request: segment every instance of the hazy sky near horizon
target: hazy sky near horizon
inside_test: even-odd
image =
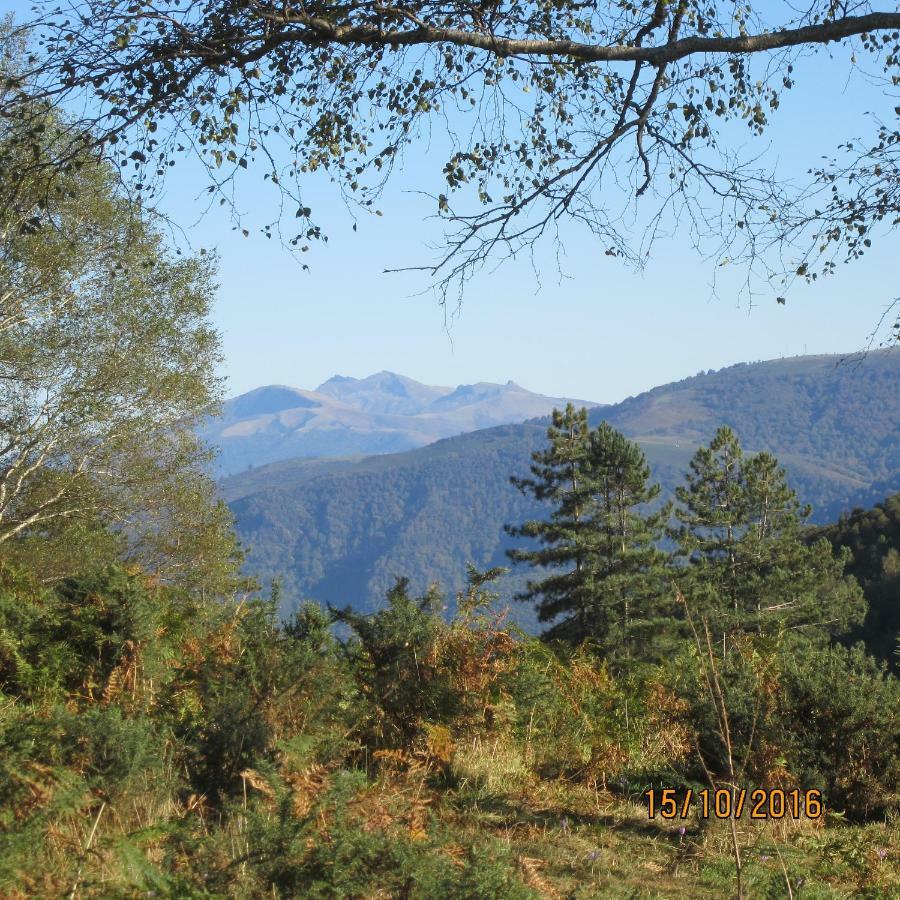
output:
[[[253,230],[269,214],[276,195],[262,187],[261,172],[250,171],[237,198],[252,234],[245,239],[217,208],[201,216],[207,202],[197,168],[186,164],[173,170],[161,206],[184,231],[192,246],[217,249],[221,261],[214,321],[222,335],[228,396],[273,382],[311,389],[335,373],[360,377],[386,368],[434,385],[513,380],[534,391],[611,403],[659,384],[732,363],[811,353],[849,353],[863,346],[897,289],[899,233],[878,240],[865,259],[839,269],[837,276],[791,290],[787,306],[776,304],[777,287],[759,296],[751,307],[736,295],[743,273],[698,257],[682,231],[660,240],[641,274],[606,256],[584,229],[566,228],[564,278],[557,271],[554,248],[544,244],[536,259],[541,279],[526,256],[480,274],[468,285],[463,304],[448,321],[434,295],[426,292],[427,276],[384,274],[383,269],[428,262],[440,231],[428,218],[435,204],[409,190],[440,192],[443,156],[421,143],[410,150],[403,170],[396,172],[381,205],[384,217],[359,217],[356,233],[337,191],[318,181],[303,200],[323,217],[330,239],[303,256],[308,272],[279,244]],[[831,65],[824,51],[794,72],[798,87],[784,94],[772,128],[763,139],[744,138],[747,152],[762,152],[784,172],[802,173],[849,136],[870,137],[875,130],[862,114],[877,93],[881,107],[890,111],[897,102],[849,73],[848,52],[836,47]],[[27,5],[0,0],[0,6],[26,19]],[[711,282],[716,274],[723,280],[714,298]]]

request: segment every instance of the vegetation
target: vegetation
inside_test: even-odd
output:
[[[413,599],[401,581],[375,615],[339,614],[350,634],[344,644],[334,639],[323,611],[310,605],[279,626],[271,598],[206,599],[116,567],[69,579],[50,589],[5,567],[0,590],[0,673],[4,700],[0,723],[0,890],[6,896],[257,896],[364,897],[377,890],[391,896],[509,897],[566,896],[725,896],[731,891],[725,825],[692,815],[682,823],[648,819],[640,796],[645,787],[696,785],[697,748],[715,745],[694,662],[680,655],[635,683],[617,680],[587,648],[564,653],[510,631],[492,607],[488,573],[474,573],[450,623],[436,613],[437,593]],[[741,821],[745,883],[752,895],[783,894],[785,878],[816,896],[889,896],[900,882],[900,848],[892,818],[897,806],[898,685],[861,654],[811,648],[774,654],[767,672],[765,721],[757,727],[745,783],[822,788],[829,811],[824,822]],[[752,695],[750,670],[727,674],[736,723]],[[839,814],[870,823],[847,826]]]
[[[554,623],[547,634],[576,644],[590,637],[610,660],[630,659],[639,647],[646,658],[661,632],[658,599],[665,591],[665,554],[657,548],[671,510],[666,507],[644,516],[637,510],[659,497],[660,485],[648,485],[650,472],[640,448],[603,421],[593,432],[588,429],[586,408],[577,412],[570,403],[564,412],[555,412],[547,434],[549,449],[533,453],[532,479],[512,478],[519,490],[554,506],[549,521],[534,520],[506,529],[511,535],[538,539],[543,546],[536,551],[513,549],[508,553],[515,562],[526,562],[545,574],[540,582],[531,581],[517,599],[537,602],[539,620]]]
[[[51,178],[38,168],[30,179],[0,178],[0,546],[51,581],[79,558],[115,560],[124,553],[164,579],[205,579],[208,590],[233,577],[239,557],[227,513],[201,469],[209,454],[193,434],[193,427],[218,402],[220,387],[213,370],[219,361],[218,339],[207,319],[213,295],[214,260],[206,256],[175,257],[140,208],[119,195],[115,172],[86,151]],[[0,158],[17,171],[27,169],[31,154],[23,135],[23,119],[0,119]],[[28,127],[41,129],[48,159],[68,128],[54,111],[36,103],[30,108]],[[0,31],[0,70],[16,70],[17,48]]]
[[[834,557],[828,541],[803,542],[801,527],[812,510],[801,508],[775,458],[765,451],[746,458],[734,433],[727,427],[720,428],[708,447],[700,448],[692,459],[685,486],[676,490],[678,504],[674,513],[681,526],[674,530],[679,555],[688,566],[682,581],[695,606],[717,633],[734,635],[739,633],[776,634],[789,630],[801,630],[806,637],[842,633],[862,619],[864,603],[857,584],[843,580],[843,572],[850,555],[846,549]]]
[[[780,895],[892,897],[900,887],[900,684],[852,635],[864,620],[861,589],[843,570],[852,557],[870,592],[872,559],[892,578],[892,547],[866,552],[869,534],[889,534],[889,516],[843,520],[853,549],[834,554],[829,539],[806,535],[803,509],[772,454],[746,455],[727,426],[695,453],[677,499],[673,554],[660,541],[670,508],[647,509],[662,498],[641,450],[606,422],[591,430],[586,412],[558,412],[523,489],[551,507],[512,533],[541,539],[549,553],[522,551],[515,556],[545,570],[529,589],[546,619],[561,613],[566,626],[538,640],[509,625],[492,587],[502,570],[470,567],[451,613],[438,585],[420,594],[399,577],[377,611],[302,605],[281,621],[278,583],[266,597],[238,575],[239,554],[226,512],[215,496],[193,428],[216,397],[216,336],[207,323],[212,273],[209,260],[173,257],[143,208],[120,195],[108,163],[89,152],[92,138],[36,100],[21,120],[0,120],[0,157],[11,160],[39,136],[54,159],[58,142],[81,149],[50,179],[23,158],[14,178],[0,177],[0,367],[0,894],[5,897],[444,897],[454,900],[543,897]],[[704,785],[731,802],[745,789],[805,793],[795,814],[703,816],[698,798]],[[647,815],[646,791],[680,792],[680,818]],[[22,92],[14,50],[4,49],[2,91]]]
[[[684,552],[697,553],[696,535],[731,531],[734,542],[717,554],[707,542],[697,564],[669,563],[670,578],[683,584],[690,600],[655,575],[657,608],[670,611],[669,627],[656,623],[665,653],[635,640],[624,655],[604,643],[609,617],[581,618],[585,633],[563,632],[567,644],[531,638],[508,625],[491,585],[503,573],[470,569],[451,619],[437,587],[417,598],[404,578],[394,583],[382,608],[370,614],[305,605],[280,623],[277,590],[267,598],[184,582],[167,584],[142,568],[83,558],[69,575],[47,586],[25,557],[7,556],[0,569],[0,886],[4,896],[365,897],[377,892],[409,897],[722,896],[732,893],[736,857],[742,896],[786,894],[891,896],[900,884],[898,761],[900,685],[860,647],[831,646],[827,637],[859,624],[858,593],[840,578],[847,555],[833,557],[826,540],[804,543],[797,503],[771,456],[745,457],[731,432],[724,428],[696,457],[681,498]],[[603,610],[605,577],[626,597],[647,598],[662,554],[606,555],[617,512],[640,524],[639,505],[604,506],[610,485],[631,486],[644,503],[655,499],[640,452],[607,425],[590,432],[583,413],[557,413],[543,459],[550,475],[566,424],[577,438],[576,468],[585,473],[586,565],[595,567],[593,580],[571,582],[575,599],[596,585]],[[682,820],[647,819],[644,791],[735,785],[823,791],[825,818],[721,821],[701,817],[697,806]],[[819,578],[818,606],[808,600],[774,620],[743,604],[745,581],[763,596]],[[703,511],[727,447],[732,519],[711,521]],[[709,623],[731,622],[721,650],[709,643]],[[821,629],[795,631],[795,611],[806,625],[815,610],[829,619]],[[640,528],[615,532],[616,540],[644,547],[647,535]],[[849,603],[838,623],[829,620],[837,597]],[[568,494],[554,491],[546,499],[571,506]],[[705,628],[706,648],[687,634]],[[771,517],[758,521],[761,496]],[[741,620],[729,617],[736,597]]]
[[[864,623],[850,634],[849,641],[863,640],[872,654],[892,666],[895,672],[900,664],[900,557],[900,494],[895,494],[868,510],[856,509],[848,515],[843,515],[838,523],[812,531],[812,541],[824,536],[835,548],[846,547],[851,555],[845,571],[856,578],[863,590],[869,608]]]

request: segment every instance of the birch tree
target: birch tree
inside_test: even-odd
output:
[[[9,169],[0,173],[0,552],[7,556],[13,543],[59,535],[62,525],[92,522],[113,530],[125,541],[126,551],[155,555],[157,570],[176,560],[201,535],[217,534],[225,557],[233,555],[227,517],[215,500],[203,468],[209,455],[191,430],[199,417],[214,409],[221,388],[213,370],[219,358],[218,336],[207,320],[214,292],[214,261],[210,256],[179,257],[171,253],[140,207],[117,193],[118,180],[108,165],[86,154],[63,172],[44,177],[38,168],[31,179],[16,178]],[[54,111],[36,105],[29,123],[33,128],[40,114],[47,158],[69,127]],[[0,122],[0,153],[9,164],[23,147],[16,132],[21,122]],[[20,171],[32,161],[20,160]],[[165,546],[166,563],[158,556]]]

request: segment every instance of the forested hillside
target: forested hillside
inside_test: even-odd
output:
[[[809,480],[807,499],[818,507],[819,515],[825,514],[829,493],[823,482],[844,480],[848,489],[899,478],[900,464],[900,349],[875,351],[865,356],[811,356],[737,365],[715,372],[709,372],[655,389],[591,416],[593,422],[602,417],[634,439],[697,442],[707,439],[711,429],[726,423],[740,435],[745,446],[773,451],[789,466],[806,469],[797,475]],[[823,478],[822,495],[815,496],[813,483],[817,469]]]
[[[466,561],[482,566],[503,564],[511,541],[502,526],[535,514],[536,506],[510,486],[508,477],[525,473],[531,452],[543,441],[546,425],[542,421],[489,429],[445,440],[416,451],[359,460],[298,460],[279,463],[226,479],[220,486],[235,515],[240,536],[249,549],[249,570],[263,579],[283,577],[286,607],[303,596],[371,608],[398,573],[410,576],[418,589],[435,580],[458,589]],[[642,446],[666,498],[671,495],[697,445],[709,439],[719,424],[730,424],[749,450],[769,450],[779,457],[804,502],[813,504],[813,522],[831,522],[842,510],[879,501],[900,484],[900,351],[873,353],[859,362],[843,362],[837,357],[809,357],[738,366],[689,378],[589,414],[593,425],[604,418]],[[500,587],[506,597],[520,585],[515,575]]]
[[[351,602],[360,609],[371,608],[397,575],[409,575],[417,589],[437,580],[456,589],[467,560],[484,567],[503,561],[503,547],[511,545],[503,533],[503,525],[529,514],[534,508],[508,484],[509,473],[524,471],[530,450],[543,439],[544,426],[503,426],[451,439],[408,453],[370,458],[354,464],[335,461],[318,473],[305,461],[278,464],[250,473],[250,484],[261,486],[248,496],[235,496],[243,489],[244,477],[227,480],[222,487],[237,520],[240,538],[248,548],[249,570],[265,581],[272,577],[282,578],[287,605],[307,596],[340,604]]]

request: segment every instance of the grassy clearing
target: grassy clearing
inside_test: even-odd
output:
[[[734,894],[734,869],[727,823],[694,819],[683,824],[650,821],[640,797],[628,797],[566,781],[519,780],[512,790],[502,790],[506,770],[519,771],[508,750],[495,756],[496,767],[479,776],[484,769],[484,749],[462,752],[452,768],[463,776],[457,787],[437,796],[437,819],[470,842],[494,838],[509,846],[526,883],[544,897],[726,897]],[[883,823],[856,828],[834,820],[819,822],[783,820],[751,824],[745,815],[739,826],[746,892],[750,897],[892,897],[900,895],[900,830]]]
[[[314,767],[294,775],[289,786],[274,773],[246,772],[247,793],[224,812],[212,815],[201,803],[179,809],[106,807],[83,817],[69,816],[43,835],[30,858],[40,857],[41,865],[19,873],[19,886],[2,892],[11,900],[40,896],[76,896],[84,898],[191,897],[470,898],[689,898],[734,896],[734,872],[727,823],[690,819],[685,824],[650,821],[638,795],[626,796],[574,780],[537,778],[511,748],[475,742],[454,752],[448,765],[398,754],[381,756],[378,773]],[[900,830],[885,823],[854,827],[828,816],[819,822],[739,822],[745,893],[748,898],[891,898],[900,895]]]

